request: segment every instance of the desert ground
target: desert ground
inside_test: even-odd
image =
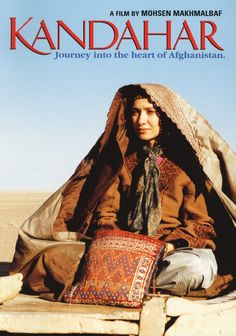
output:
[[[1,230],[0,241],[0,262],[10,262],[13,256],[18,230],[24,221],[35,212],[44,201],[50,196],[51,192],[27,191],[2,191],[0,194],[0,226]]]

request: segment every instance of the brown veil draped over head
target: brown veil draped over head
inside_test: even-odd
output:
[[[114,98],[110,107],[104,132],[92,149],[79,165],[70,179],[47,200],[20,228],[11,272],[20,272],[37,255],[47,248],[59,245],[68,244],[83,249],[83,241],[87,239],[89,225],[97,202],[114,180],[121,168],[124,161],[124,157],[130,141],[127,132],[125,112],[128,94],[137,88],[142,88],[152,100],[170,120],[190,146],[204,174],[213,187],[216,207],[216,216],[219,216],[219,238],[233,237],[231,233],[236,223],[236,159],[235,155],[219,134],[215,132],[206,120],[190,105],[184,99],[167,87],[157,84],[141,84],[139,85],[130,85],[120,88]],[[224,253],[221,249],[225,243],[219,242],[218,254]],[[186,155],[179,151],[179,157]],[[229,249],[228,255],[233,251]]]

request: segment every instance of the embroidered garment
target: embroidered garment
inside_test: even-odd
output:
[[[206,200],[208,192],[205,186],[198,191],[196,185],[184,171],[174,163],[165,157],[160,164],[159,168],[160,172],[159,189],[161,202],[162,214],[161,222],[156,224],[154,228],[153,235],[159,239],[172,244],[176,247],[183,247],[210,248],[215,250],[215,243],[216,233],[214,220],[208,210]],[[98,228],[108,227],[119,228],[129,230],[127,223],[127,210],[129,214],[129,199],[133,197],[132,193],[122,191],[128,183],[125,176],[125,169],[122,169],[121,173],[114,182],[100,199],[97,207],[94,213],[93,223],[92,227],[97,223]],[[124,187],[120,187],[123,181]]]
[[[149,286],[154,269],[156,270],[157,262],[163,253],[164,242],[139,234],[118,230],[98,230],[95,235],[88,252],[82,279],[68,290],[65,292],[63,300],[69,303],[81,303],[94,304],[113,305],[140,308],[144,294],[148,292]]]

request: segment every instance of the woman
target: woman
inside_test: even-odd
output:
[[[154,236],[166,242],[166,255],[162,263],[156,281],[157,287],[178,295],[186,295],[200,291],[201,295],[207,295],[206,289],[212,285],[217,293],[223,288],[217,277],[217,263],[221,276],[236,271],[224,261],[232,254],[232,244],[235,233],[233,226],[235,219],[235,189],[234,155],[230,149],[198,113],[180,97],[169,89],[160,85],[147,84],[123,86],[117,93],[111,105],[105,131],[94,147],[78,167],[71,179],[40,208],[22,227],[19,234],[12,271],[23,272],[25,288],[41,293],[48,293],[59,301],[65,289],[71,285],[84,249],[84,241],[91,239],[95,228],[118,228]],[[228,239],[227,247],[224,239]]]

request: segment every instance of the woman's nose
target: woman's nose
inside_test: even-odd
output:
[[[142,110],[139,116],[139,124],[143,124],[146,123],[147,117],[145,112],[143,111]]]

